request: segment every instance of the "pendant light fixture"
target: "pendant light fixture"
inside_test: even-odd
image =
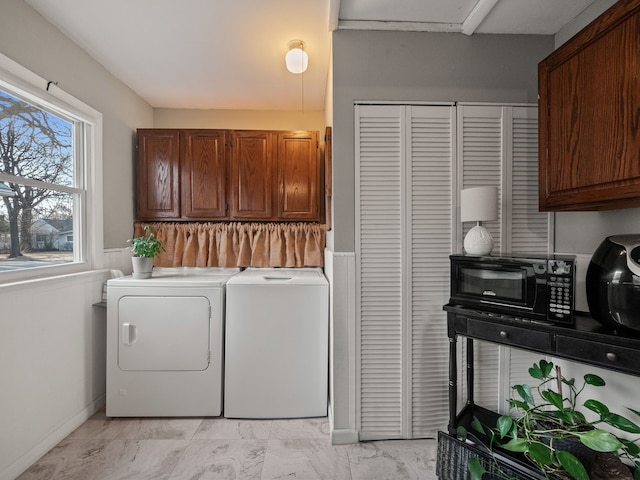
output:
[[[300,40],[291,40],[288,44],[289,49],[285,57],[286,67],[291,73],[300,74],[306,71],[308,66],[308,55],[304,49],[304,43]]]

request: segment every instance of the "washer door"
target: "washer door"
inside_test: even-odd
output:
[[[119,329],[118,334],[118,364],[120,369],[128,371],[201,371],[208,368],[210,355],[210,303],[207,297],[165,296],[126,296],[121,298],[118,304]]]

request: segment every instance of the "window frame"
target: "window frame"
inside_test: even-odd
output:
[[[103,117],[101,113],[58,87],[57,83],[46,80],[0,53],[0,88],[55,115],[74,122],[74,176],[82,175],[80,193],[75,178],[73,187],[56,186],[56,190],[79,194],[74,213],[74,229],[78,229],[75,238],[78,242],[74,247],[74,261],[69,263],[0,272],[0,284],[54,277],[62,275],[89,271],[103,268],[103,234],[102,135]],[[49,187],[46,183],[0,173],[0,181],[10,181],[18,183]]]

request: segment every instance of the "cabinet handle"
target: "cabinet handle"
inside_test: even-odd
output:
[[[504,331],[500,331],[500,334],[499,334],[501,338],[506,339],[509,337],[508,332]]]
[[[606,359],[610,361],[615,362],[619,359],[618,358],[616,354],[612,352],[608,352],[606,355]]]

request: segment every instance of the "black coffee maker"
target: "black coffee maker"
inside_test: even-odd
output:
[[[586,282],[587,301],[591,315],[602,324],[617,328],[623,328],[640,331],[640,234],[631,234],[627,235],[615,235],[605,238],[596,250],[593,255],[587,271]]]

